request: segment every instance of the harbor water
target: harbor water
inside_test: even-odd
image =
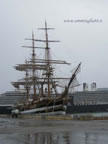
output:
[[[108,120],[100,120],[96,121],[96,120],[85,121],[63,120],[57,120],[59,121],[53,120],[45,120],[25,119],[20,119],[4,118],[0,118],[0,144],[107,144],[108,142]]]

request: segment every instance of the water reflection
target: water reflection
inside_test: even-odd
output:
[[[66,144],[70,144],[70,133],[69,132],[65,132],[63,135],[64,143]]]
[[[94,144],[98,144],[98,141],[99,137],[98,139],[99,134],[95,133],[85,133],[85,144],[92,144],[92,143]]]
[[[107,132],[106,134],[98,133],[80,132],[76,131],[78,132],[60,132],[52,133],[54,132],[43,133],[27,134],[10,134],[0,135],[0,144],[2,143],[3,144],[104,144],[108,143],[108,136]]]
[[[28,134],[28,138],[27,139],[28,143],[26,144],[59,144],[60,143],[59,139],[60,141],[60,136],[58,134],[46,133],[37,133],[35,134]]]

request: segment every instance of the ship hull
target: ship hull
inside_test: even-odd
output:
[[[36,108],[28,110],[22,111],[21,114],[37,114],[41,113],[39,114],[49,113],[49,114],[55,111],[55,114],[60,111],[65,112],[65,114],[74,114],[79,113],[77,114],[84,113],[92,113],[96,112],[94,113],[103,112],[108,112],[108,104],[99,104],[95,105],[78,105],[66,106],[58,105],[54,107],[55,106],[50,106],[46,107]],[[0,114],[11,114],[12,108],[12,106],[0,106]]]
[[[11,114],[12,108],[12,106],[7,106],[9,105],[5,106],[0,106],[0,114]]]
[[[77,105],[67,106],[67,108],[66,113],[69,114],[82,113],[87,113],[100,112],[108,112],[108,104],[98,104],[96,105]]]
[[[81,113],[85,113],[100,112],[108,112],[108,104],[99,104],[95,105],[77,105],[67,106],[66,110],[64,109],[66,108],[62,105],[56,105],[55,107],[53,106],[44,107],[31,109],[29,110],[22,111],[21,113],[39,113],[47,111],[51,111],[56,110],[54,111],[58,110],[62,110],[67,112],[65,113],[68,114]],[[0,114],[11,114],[12,106],[0,106]]]
[[[45,113],[50,113],[54,112],[52,113],[56,112],[56,113],[60,111],[63,111],[65,108],[65,106],[61,105],[58,105],[54,106],[50,106],[46,107],[48,106],[39,108],[30,109],[20,112],[22,114],[37,114],[42,113],[40,114]]]

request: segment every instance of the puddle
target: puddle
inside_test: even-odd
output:
[[[108,121],[63,121],[39,121],[31,120],[13,119],[4,119],[0,120],[0,144],[107,144],[108,142]]]
[[[108,135],[106,134],[102,135],[104,134],[94,133],[95,134],[91,133],[78,133],[64,132],[60,132],[58,133],[43,133],[27,134],[4,134],[6,135],[2,134],[0,136],[0,144],[104,144],[108,143]]]

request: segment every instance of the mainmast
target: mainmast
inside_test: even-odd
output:
[[[50,84],[51,80],[50,79],[53,74],[53,70],[51,66],[51,62],[50,64],[51,60],[50,52],[49,43],[50,42],[58,42],[60,41],[56,41],[48,40],[48,30],[52,30],[55,28],[49,28],[47,27],[47,23],[45,20],[45,28],[40,28],[38,29],[45,30],[45,40],[42,41],[46,43],[45,50],[45,60],[47,63],[46,75],[48,80],[48,97],[49,97],[51,92],[50,91]]]
[[[33,86],[34,94],[33,92],[34,96],[33,94],[33,99],[36,99],[36,87],[35,83],[36,79],[36,75],[34,65],[35,67],[35,48],[34,39],[34,35],[32,31],[32,59],[33,69],[32,73],[33,77]]]
[[[50,84],[49,79],[51,75],[50,64],[49,62],[50,58],[49,48],[48,43],[48,37],[47,28],[47,24],[45,20],[45,27],[46,41],[46,49],[45,53],[46,51],[45,55],[46,57],[44,58],[48,61],[47,64],[47,70],[48,84],[48,96],[50,96]]]

